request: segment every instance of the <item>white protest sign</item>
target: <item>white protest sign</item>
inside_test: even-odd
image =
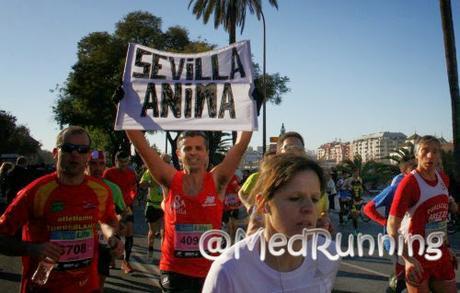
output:
[[[114,130],[131,129],[158,130],[225,130],[248,131],[257,130],[257,123],[256,104],[251,95],[254,88],[253,71],[249,41],[242,41],[221,49],[195,54],[184,54],[160,51],[136,44],[129,44],[123,79],[123,86],[125,95],[119,104]]]

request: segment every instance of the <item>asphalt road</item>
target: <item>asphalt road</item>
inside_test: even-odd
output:
[[[153,253],[147,252],[146,234],[147,228],[143,218],[143,210],[139,205],[135,210],[135,237],[131,264],[136,271],[129,275],[125,275],[118,269],[111,270],[111,276],[106,280],[105,292],[161,292],[158,283],[159,270],[158,265],[160,254],[158,245]],[[389,256],[379,257],[376,252],[371,256],[367,256],[367,249],[364,249],[364,257],[347,257],[342,260],[334,288],[334,292],[385,292],[387,287],[389,277],[394,267]],[[0,292],[19,292],[21,273],[20,257],[9,257],[0,255]],[[336,212],[332,212],[331,217],[338,232],[342,233],[344,240],[348,235],[352,231],[351,222],[342,225],[338,225],[338,216]],[[360,222],[359,231],[365,234],[376,235],[382,230],[379,226],[371,222],[367,223]],[[450,241],[460,260],[460,232],[457,232]],[[456,278],[458,291],[460,291],[460,274],[457,270]],[[349,245],[342,245],[343,250],[347,249]],[[117,268],[120,268],[120,261],[117,261]],[[342,244],[346,243],[342,239]]]

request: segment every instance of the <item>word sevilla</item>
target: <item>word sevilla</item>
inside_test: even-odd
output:
[[[135,55],[135,66],[142,72],[133,72],[131,77],[141,79],[148,79],[140,116],[145,118],[150,112],[153,117],[168,118],[170,109],[175,118],[197,118],[201,118],[203,113],[205,101],[207,105],[207,113],[210,118],[224,118],[227,111],[231,119],[236,119],[235,105],[231,81],[235,79],[237,73],[239,78],[246,78],[246,73],[236,48],[232,49],[230,66],[225,67],[227,75],[221,75],[218,54],[211,55],[210,73],[208,77],[203,74],[203,57],[193,58],[178,58],[165,56],[137,48]],[[217,110],[217,100],[220,96],[219,110]],[[158,91],[162,97],[159,102]]]

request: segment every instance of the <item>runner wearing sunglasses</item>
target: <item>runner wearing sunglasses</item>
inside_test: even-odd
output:
[[[21,292],[100,292],[99,276],[97,271],[98,243],[96,228],[100,223],[102,231],[114,253],[120,255],[122,251],[122,244],[114,234],[117,224],[111,192],[108,186],[98,179],[84,175],[85,168],[89,158],[90,138],[88,134],[83,128],[76,126],[70,126],[59,133],[53,154],[56,161],[56,172],[39,178],[28,185],[20,191],[15,199],[0,218],[0,254],[23,256],[23,267]],[[49,279],[44,285],[36,285],[30,280],[39,262],[45,259],[56,262],[56,266],[51,273]],[[16,240],[13,236],[19,226],[23,226],[22,241]]]

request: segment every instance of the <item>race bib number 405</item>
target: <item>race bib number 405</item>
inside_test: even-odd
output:
[[[58,261],[57,270],[63,270],[74,269],[88,266],[91,262],[94,256],[94,245],[95,241],[93,232],[90,228],[86,230],[72,231],[56,231],[51,233],[50,237],[50,241],[60,246],[65,250]]]
[[[212,224],[177,224],[175,227],[175,236],[174,251],[175,257],[187,258],[194,257],[201,257],[201,254],[199,250],[199,241],[202,234],[207,231],[212,229]]]

